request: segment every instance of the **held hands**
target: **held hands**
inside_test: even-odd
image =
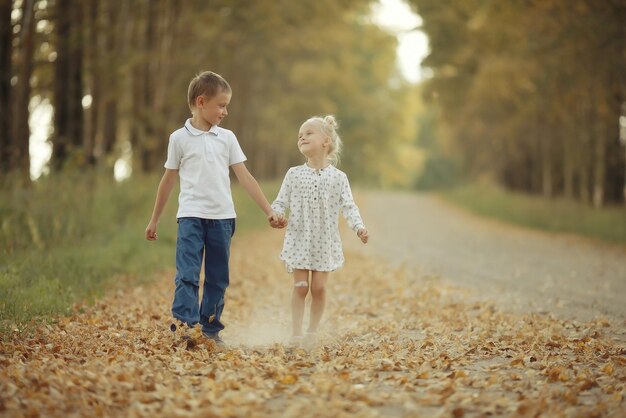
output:
[[[273,211],[268,217],[268,219],[270,226],[274,228],[281,229],[285,227],[288,223],[287,219],[282,215],[277,214]]]
[[[362,243],[366,244],[368,242],[369,234],[366,228],[360,228],[357,232],[357,236],[361,239]]]

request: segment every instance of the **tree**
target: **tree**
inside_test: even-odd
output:
[[[54,131],[52,164],[54,169],[59,170],[67,164],[69,159],[73,157],[73,164],[77,166],[83,166],[87,160],[83,154],[83,136],[84,120],[82,104],[83,94],[83,30],[82,25],[83,13],[82,9],[84,2],[77,0],[56,0],[56,45],[57,55],[55,65],[54,94]]]
[[[620,192],[611,179],[623,176],[624,157],[614,158],[610,150],[616,147],[616,121],[626,93],[623,81],[626,66],[623,23],[626,18],[626,6],[622,1],[558,0],[496,2],[488,0],[474,0],[465,2],[422,0],[411,0],[424,20],[423,28],[429,37],[432,51],[423,63],[434,72],[425,89],[426,96],[441,109],[440,123],[449,125],[458,155],[463,159],[465,171],[472,175],[490,175],[506,187],[542,194],[547,197],[562,194],[582,199],[600,207],[605,200],[614,201],[621,199]]]
[[[12,9],[12,0],[0,0],[0,102],[0,173],[6,173],[9,171],[11,154],[10,152],[12,140],[11,131],[12,129],[11,124],[12,116],[10,96],[11,89],[12,65],[11,55],[12,51],[13,27],[11,19]]]
[[[234,95],[224,127],[234,130],[250,160],[249,166],[259,178],[281,177],[287,167],[303,161],[293,140],[304,119],[317,114],[334,113],[339,119],[346,148],[342,167],[351,172],[351,177],[383,184],[407,182],[399,169],[410,169],[407,149],[412,139],[411,107],[406,105],[411,90],[401,81],[395,66],[395,38],[366,20],[372,0],[327,0],[292,2],[216,0],[208,7],[204,1],[150,0],[122,0],[116,3],[99,0],[54,0],[37,2],[40,14],[39,37],[34,38],[36,51],[43,51],[35,62],[33,79],[39,95],[51,98],[54,109],[53,171],[98,166],[110,170],[118,158],[132,156],[134,167],[143,172],[160,169],[166,153],[168,134],[179,127],[189,115],[185,91],[193,74],[209,69],[220,73],[231,83]],[[26,69],[17,59],[12,72],[17,73]],[[121,154],[130,147],[131,153]],[[366,167],[363,160],[372,161]]]
[[[16,57],[17,82],[11,95],[14,107],[12,112],[14,124],[12,129],[11,164],[11,170],[19,173],[22,178],[29,179],[30,171],[29,144],[30,137],[29,116],[29,104],[31,96],[31,76],[33,72],[33,55],[35,47],[34,41],[35,25],[35,12],[36,0],[24,0],[22,4],[18,47]]]

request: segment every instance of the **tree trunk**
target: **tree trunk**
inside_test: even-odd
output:
[[[154,80],[154,99],[152,105],[153,110],[152,115],[163,115],[166,111],[166,96],[171,79],[173,60],[172,62],[173,47],[176,37],[177,20],[179,7],[176,1],[172,0],[165,0],[160,17],[161,25],[160,23],[159,50],[159,64],[156,76]],[[155,135],[152,168],[155,168],[162,159],[166,152],[167,146],[166,138],[168,137],[167,127],[163,118],[159,118],[154,134]]]
[[[70,122],[69,120],[71,116],[69,112],[70,106],[68,102],[71,100],[68,94],[70,82],[70,65],[71,21],[68,10],[72,5],[72,0],[56,0],[56,32],[57,42],[56,49],[57,55],[55,63],[54,96],[54,127],[53,148],[51,164],[53,170],[61,170],[69,156],[70,150]]]
[[[539,139],[539,160],[541,163],[541,191],[543,196],[548,198],[552,197],[553,191],[552,187],[553,183],[552,174],[553,165],[552,167],[551,143],[550,132],[548,128],[548,125],[540,112],[537,124]]]
[[[564,196],[569,199],[574,199],[575,177],[575,173],[577,158],[578,137],[576,129],[572,129],[576,120],[575,115],[570,115],[569,112],[564,112],[563,130],[562,153],[562,160],[563,192]],[[575,107],[573,111],[577,110]]]
[[[85,38],[88,40],[89,48],[85,48],[85,58],[86,62],[85,69],[86,89],[91,96],[91,104],[88,109],[85,120],[85,130],[83,146],[86,163],[92,166],[96,164],[95,146],[96,142],[96,134],[99,121],[99,107],[100,93],[99,70],[100,64],[98,50],[98,38],[100,29],[99,12],[99,0],[90,0],[85,7],[86,24],[85,27]]]
[[[82,11],[83,4],[83,0],[77,0],[72,2],[71,6],[67,13],[69,13],[71,22],[69,58],[69,88],[67,94],[71,98],[68,102],[68,111],[69,117],[68,132],[72,149],[80,156],[78,163],[80,165],[84,165],[86,161],[83,148],[84,138],[84,119],[82,103],[83,95],[83,46],[84,42],[83,25],[83,15]]]
[[[586,96],[584,93],[578,101],[578,108],[579,112],[578,117],[579,122],[577,148],[577,163],[576,168],[578,180],[578,196],[581,201],[587,205],[590,201],[590,175],[591,159],[589,150],[593,140],[593,133],[589,127],[593,124],[592,106],[590,102],[589,89]]]
[[[131,89],[130,108],[131,119],[129,122],[129,135],[134,158],[132,162],[133,170],[140,168],[143,172],[143,157],[141,157],[144,144],[143,133],[143,126],[141,122],[143,101],[145,86],[145,81],[143,78],[142,66],[140,60],[135,60],[132,65],[131,69],[132,85]],[[142,26],[142,21],[138,19],[133,19],[133,29],[131,33],[131,38],[127,41],[132,43],[132,51],[141,51],[144,44],[145,31]],[[141,13],[143,9],[134,8],[133,13],[137,12]]]
[[[118,82],[117,35],[119,11],[118,5],[111,2],[105,2],[103,11],[104,17],[103,21],[104,23],[101,55],[107,64],[99,66],[99,80],[106,88],[102,93],[102,99],[100,103],[99,115],[100,119],[98,139],[98,163],[103,164],[113,152],[114,147],[117,142],[118,120]]]
[[[551,198],[553,193],[552,186],[552,163],[551,158],[549,152],[549,139],[544,139],[542,142],[542,195],[547,198]]]
[[[624,169],[624,179],[622,193],[623,199],[623,203],[626,207],[626,146],[624,146],[624,162],[625,160]]]
[[[623,175],[622,196],[623,202],[622,202],[626,207],[626,124],[626,120],[622,119],[621,118],[626,118],[626,101],[623,101],[621,105],[620,119],[620,141],[622,145],[624,150],[623,167]],[[622,76],[622,90],[626,95],[626,82],[624,82]],[[621,99],[624,100],[626,96]],[[626,56],[626,50],[625,53]]]
[[[139,112],[140,116],[139,120],[141,132],[143,133],[140,155],[141,161],[141,167],[143,172],[149,172],[153,167],[153,155],[155,147],[155,133],[154,128],[150,122],[150,117],[148,109],[152,109],[152,104],[154,99],[153,84],[154,62],[149,58],[155,56],[156,35],[155,24],[158,14],[157,9],[158,5],[156,0],[147,0],[147,6],[144,45],[144,51],[149,55],[142,62],[141,78],[144,87],[142,93],[142,99]]]
[[[590,199],[589,187],[590,179],[588,167],[586,163],[579,165],[579,196],[580,200],[584,203],[589,203]]]
[[[73,164],[81,167],[86,160],[80,154],[83,144],[83,131],[84,123],[82,103],[83,42],[82,23],[82,2],[74,0],[57,0],[56,6],[57,52],[54,87],[54,125],[55,131],[53,142],[52,167],[56,170],[61,170],[72,156],[77,157]]]
[[[10,163],[11,135],[12,125],[11,127],[12,116],[10,96],[11,90],[12,64],[11,56],[12,46],[12,27],[11,22],[12,0],[0,0],[0,104],[0,173],[5,173],[9,171]]]
[[[574,159],[574,153],[570,147],[572,146],[571,141],[564,141],[565,143],[563,159],[563,192],[565,197],[571,199],[574,195],[574,170],[575,166]]]
[[[29,116],[30,116],[29,107],[31,92],[30,80],[33,70],[34,36],[35,22],[34,9],[36,0],[24,0],[23,5],[18,58],[16,62],[16,66],[18,77],[17,83],[14,90],[14,118],[13,143],[11,149],[12,153],[11,158],[11,168],[22,174],[24,178],[29,178],[30,166],[29,143],[30,139]]]
[[[605,161],[605,146],[603,137],[597,137],[594,149],[595,162],[594,163],[594,172],[593,195],[593,203],[594,207],[598,208],[602,207],[604,198]]]
[[[595,132],[593,151],[593,195],[593,205],[595,208],[599,208],[603,206],[604,198],[604,187],[606,167],[606,136],[605,131],[602,126],[602,118],[597,118],[595,125],[591,127]]]

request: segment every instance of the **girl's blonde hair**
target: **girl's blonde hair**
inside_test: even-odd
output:
[[[337,133],[338,123],[333,115],[328,115],[324,116],[315,116],[308,119],[305,123],[314,123],[319,126],[321,133],[330,139],[330,148],[328,156],[329,162],[334,166],[338,166],[340,159],[340,155],[342,147],[342,141]]]

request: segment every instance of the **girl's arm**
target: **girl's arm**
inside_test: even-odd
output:
[[[359,209],[354,201],[348,179],[346,175],[343,182],[340,201],[342,213],[348,224],[351,229],[356,232],[360,239],[365,243],[368,241],[368,232],[360,215]]]
[[[274,211],[281,216],[285,216],[286,210],[290,208],[291,182],[290,171],[288,171],[285,176],[280,188],[279,192],[275,200],[271,206]]]

